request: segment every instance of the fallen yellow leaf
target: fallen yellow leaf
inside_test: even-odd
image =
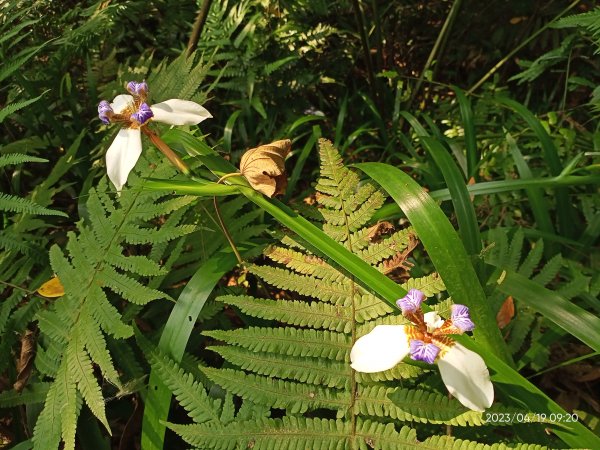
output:
[[[45,297],[51,298],[64,296],[65,292],[64,287],[57,276],[55,276],[38,288],[37,293]]]
[[[284,161],[291,148],[291,140],[285,139],[251,149],[246,152],[242,157],[240,164],[240,172],[248,181],[253,188],[269,197],[284,193],[287,186],[287,177],[285,173],[285,168]]]

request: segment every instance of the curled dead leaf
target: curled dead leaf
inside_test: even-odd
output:
[[[284,193],[287,186],[287,176],[285,172],[285,168],[284,161],[291,148],[291,140],[285,139],[251,149],[246,152],[242,157],[240,164],[240,172],[248,181],[253,188],[269,197]]]
[[[512,296],[508,296],[503,303],[500,309],[497,314],[496,319],[497,324],[500,329],[505,328],[511,321],[515,314],[515,310],[514,301]]]
[[[27,384],[33,368],[33,363],[35,355],[36,345],[36,332],[28,329],[27,328],[21,337],[21,349],[19,358],[16,365],[17,373],[17,378],[13,386],[17,392],[21,392]]]
[[[55,276],[40,286],[37,291],[42,296],[50,298],[59,297],[63,296],[65,293],[64,287],[57,276]]]
[[[392,223],[388,221],[381,221],[368,229],[367,239],[372,242],[379,242],[383,236],[389,234],[394,231],[394,227]]]

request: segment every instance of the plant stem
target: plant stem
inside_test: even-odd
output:
[[[361,39],[361,45],[362,43],[364,57],[367,70],[368,79],[371,90],[371,94],[375,103],[379,106],[379,100],[377,94],[373,64],[371,59],[367,33],[366,32],[362,10],[360,6],[359,0],[352,0],[352,3]]]
[[[471,94],[493,75],[501,67],[508,61],[518,52],[529,43],[548,28],[561,17],[578,4],[582,0],[575,0],[566,8],[553,19],[538,30],[514,49],[497,63],[477,82],[467,91],[467,95]]]
[[[234,253],[239,264],[243,265],[244,262],[234,242],[232,237],[229,232],[222,218],[218,204],[217,198],[215,195],[213,198],[213,202],[216,214],[221,228],[228,242]],[[241,173],[234,172],[225,175],[220,178],[216,183],[219,184],[226,179],[233,176],[242,176]]]
[[[445,45],[445,43],[459,11],[461,6],[462,0],[455,0],[441,29],[420,75],[406,107],[406,109],[410,109],[410,107],[420,91],[426,73],[430,68],[438,54]]]
[[[141,127],[142,132],[148,136],[152,142],[169,160],[176,168],[186,175],[190,175],[190,170],[189,168],[178,155],[174,153],[166,143],[155,133],[146,126]]]
[[[204,0],[196,18],[193,27],[192,32],[189,39],[187,47],[187,57],[192,55],[196,49],[204,26],[213,0]]]

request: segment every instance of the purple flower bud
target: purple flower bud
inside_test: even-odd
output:
[[[411,359],[423,361],[428,363],[433,364],[438,355],[440,351],[439,347],[432,343],[425,343],[424,341],[416,339],[410,339],[410,353]]]
[[[451,308],[451,320],[453,325],[457,328],[463,332],[471,331],[476,327],[470,318],[469,310],[467,306],[458,304],[454,304]]]
[[[149,120],[153,117],[153,113],[149,105],[145,103],[142,103],[139,108],[137,112],[131,115],[131,119],[135,120],[141,125],[145,124]]]
[[[401,309],[403,314],[409,313],[413,313],[420,308],[420,306],[425,297],[425,296],[420,290],[416,289],[410,289],[406,296],[396,301],[397,306]]]
[[[148,86],[146,82],[144,81],[140,83],[133,81],[131,81],[127,83],[127,90],[133,95],[139,96],[142,95],[146,95],[148,91]]]
[[[104,124],[108,125],[110,122],[109,113],[112,114],[113,110],[108,101],[104,100],[99,103],[98,108],[98,115],[100,119]]]

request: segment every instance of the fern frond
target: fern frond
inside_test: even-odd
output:
[[[597,48],[595,52],[596,54],[600,52],[600,7],[595,7],[597,8],[591,11],[562,18],[552,26],[556,28],[571,28],[575,27],[584,29],[591,34]]]
[[[512,443],[508,444],[500,443],[488,445],[467,440],[454,438],[449,436],[431,436],[423,441],[423,446],[430,448],[442,448],[445,450],[547,450],[548,447],[540,445],[534,444]]]
[[[337,281],[344,276],[330,266],[321,258],[311,254],[307,254],[288,248],[277,246],[270,246],[262,253],[273,261],[284,265],[298,273],[332,281]]]
[[[548,284],[558,273],[562,265],[562,256],[559,254],[557,254],[548,261],[538,274],[533,277],[532,280],[544,286]]]
[[[309,326],[313,328],[321,328],[336,331],[350,332],[351,326],[351,317],[349,308],[318,303],[310,305],[304,302],[281,300],[275,301],[256,298],[248,296],[223,296],[216,299],[227,304],[235,306],[245,313],[253,316],[271,320],[277,320],[290,324],[300,326]]]
[[[285,269],[267,266],[261,266],[253,265],[249,267],[249,271],[275,287],[288,289],[296,292],[302,295],[317,298],[321,300],[335,305],[347,303],[347,299],[352,295],[352,287],[347,283],[331,281],[325,282],[316,276],[299,275]],[[323,271],[321,279],[327,275],[327,271]]]
[[[44,408],[38,417],[34,430],[33,441],[36,449],[42,449],[55,450],[59,445],[63,428],[62,421],[69,421],[76,423],[74,418],[63,414],[63,410],[68,409],[67,404],[74,403],[76,395],[76,388],[75,383],[67,374],[67,367],[64,363],[61,369],[57,372],[55,381],[50,388],[44,404]]]
[[[101,422],[108,431],[110,429],[105,413],[104,406],[104,400],[100,388],[94,375],[91,361],[87,353],[84,349],[84,342],[80,343],[81,337],[75,335],[66,352],[66,363],[68,368],[69,374],[77,384],[78,389],[81,393],[84,400],[92,412]]]
[[[163,354],[159,354],[156,349],[149,355],[152,367],[156,369],[160,375],[162,380],[169,388],[173,393],[179,402],[186,410],[192,419],[197,423],[203,423],[208,422],[215,423],[219,423],[220,418],[218,414],[222,402],[217,399],[211,399],[206,393],[203,386],[200,383],[196,382],[191,374],[187,373],[175,362]]]
[[[202,372],[213,382],[244,399],[249,399],[271,407],[288,409],[290,413],[303,413],[309,410],[323,408],[342,411],[350,406],[350,392],[327,389],[321,387],[249,374],[242,371],[227,369],[201,368]]]
[[[65,213],[47,208],[37,204],[28,199],[18,197],[0,192],[0,210],[21,213],[37,215],[52,215],[64,217],[69,217]]]
[[[322,330],[306,329],[301,329],[289,327],[274,328],[268,327],[251,327],[227,331],[218,330],[204,331],[202,334],[227,343],[238,345],[252,352],[269,352],[292,357],[311,357],[331,359],[338,361],[344,361],[348,359],[351,346],[350,337],[346,334]]]
[[[450,399],[447,395],[413,389],[389,388],[378,386],[367,386],[359,390],[356,405],[362,414],[378,417],[386,417],[397,420],[426,423],[443,424],[458,426],[482,426],[486,424],[487,413],[509,414],[520,413],[524,416],[528,413],[514,408],[508,408],[498,404],[494,405],[484,413],[470,410],[454,399]],[[512,425],[508,421],[505,425]]]
[[[231,450],[235,448],[276,449],[292,448],[330,450],[343,450],[350,447],[350,429],[349,424],[340,420],[336,421],[316,418],[306,418],[292,416],[279,419],[262,419],[258,421],[246,421],[234,422],[225,427],[220,427],[212,425],[185,425],[167,424],[174,431],[189,444],[201,448],[219,450]]]
[[[542,258],[543,254],[544,244],[542,240],[539,240],[533,245],[531,249],[527,254],[523,262],[518,269],[518,273],[525,277],[529,278],[535,269],[539,264]]]
[[[50,383],[42,382],[35,383],[31,383],[26,386],[23,391],[19,392],[12,390],[7,390],[0,393],[0,408],[8,408],[23,405],[27,405],[39,403],[43,403],[47,395],[51,385]]]
[[[295,380],[304,383],[319,385],[324,385],[328,387],[342,388],[347,384],[351,374],[350,366],[345,362],[328,361],[324,359],[305,357],[290,358],[274,353],[267,353],[257,352],[249,353],[240,348],[231,346],[207,347],[222,356],[225,360],[237,366],[243,370],[252,372],[264,376]]]
[[[423,277],[415,278],[410,278],[407,282],[402,284],[402,287],[406,290],[415,289],[419,289],[424,293],[426,297],[431,297],[444,291],[445,291],[445,287],[444,283],[442,279],[437,272],[431,274]]]

